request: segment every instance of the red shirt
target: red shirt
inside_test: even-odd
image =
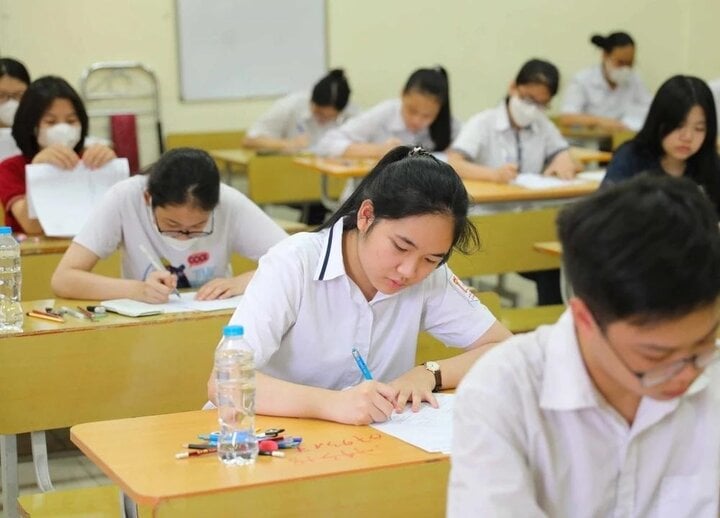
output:
[[[13,203],[26,195],[26,181],[25,166],[31,163],[31,160],[26,159],[23,155],[16,155],[6,159],[0,163],[0,202],[5,213],[5,225],[11,227],[13,232],[22,232],[24,231],[12,214],[10,210]]]

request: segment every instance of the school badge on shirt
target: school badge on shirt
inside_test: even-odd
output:
[[[465,285],[457,276],[453,274],[450,280],[453,286],[468,302],[471,305],[479,304],[479,300],[473,293],[470,288]]]

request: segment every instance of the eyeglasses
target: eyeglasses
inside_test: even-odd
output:
[[[23,95],[23,92],[8,93],[6,92],[0,92],[0,103],[3,103],[11,99],[13,99],[17,101],[21,101],[20,100]]]
[[[208,236],[212,234],[214,230],[214,211],[212,212],[211,217],[211,225],[209,231],[200,231],[178,230],[164,230],[160,228],[156,217],[154,209],[152,211],[155,224],[158,231],[161,235],[169,237],[178,238],[184,237],[191,238],[195,238],[204,237]]]
[[[615,355],[632,374],[635,375],[643,387],[650,388],[659,385],[668,381],[677,375],[688,365],[692,364],[696,370],[701,371],[720,359],[720,341],[717,340],[713,348],[676,361],[672,363],[652,368],[643,372],[639,372],[632,370],[618,353],[610,341],[605,337],[606,342]]]
[[[521,96],[523,95],[519,96],[522,101],[535,107],[542,111],[547,111],[549,108],[549,101],[546,103],[541,103],[537,101],[531,97],[527,96]]]

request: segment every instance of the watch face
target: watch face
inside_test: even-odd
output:
[[[428,371],[435,372],[441,369],[438,363],[434,361],[429,361],[427,362],[426,363],[426,367]]]

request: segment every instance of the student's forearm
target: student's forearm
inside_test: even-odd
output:
[[[24,233],[31,235],[44,234],[44,230],[40,224],[39,220],[30,218],[29,216],[27,198],[23,197],[14,202],[11,207],[10,211],[13,215],[18,223],[21,227]]]
[[[494,169],[489,167],[473,163],[463,158],[457,158],[449,157],[449,163],[461,178],[471,180],[496,181],[496,174]]]
[[[271,137],[246,137],[243,141],[243,147],[251,149],[285,150],[290,144],[289,140]]]
[[[292,383],[257,372],[256,377],[256,396],[255,407],[258,414],[265,415],[335,420],[330,411],[331,400],[336,392],[329,390]],[[210,400],[216,403],[216,390],[213,372],[208,382],[208,395]]]
[[[142,281],[113,278],[75,269],[62,269],[55,272],[52,277],[51,282],[52,289],[57,296],[68,298],[96,300],[122,298],[128,298],[137,299],[143,285]]]
[[[342,157],[349,158],[375,158],[380,157],[388,151],[387,146],[383,144],[363,143],[351,143],[342,154]]]

